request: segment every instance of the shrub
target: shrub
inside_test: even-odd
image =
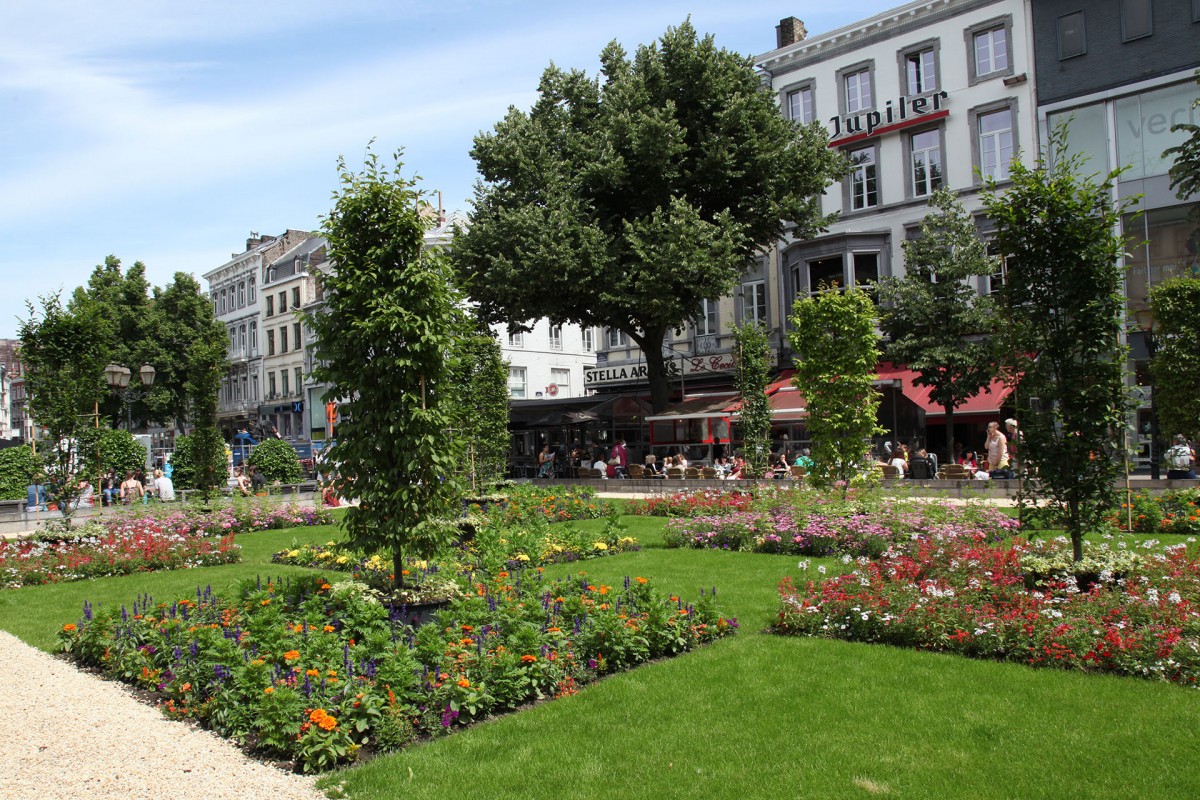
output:
[[[255,447],[247,461],[251,466],[255,466],[268,482],[278,482],[286,484],[299,483],[303,477],[303,472],[296,452],[292,446],[282,439],[268,439]]]
[[[0,499],[5,500],[26,499],[28,486],[32,483],[34,475],[42,468],[41,460],[34,454],[31,447],[26,445],[0,450]]]
[[[140,471],[145,468],[147,460],[147,450],[127,430],[116,430],[109,428],[89,428],[80,438],[80,456],[83,461],[83,472],[94,480],[101,470],[115,469],[121,477],[128,471]]]
[[[176,436],[175,449],[171,456],[172,474],[172,481],[177,489],[196,489],[201,488],[201,477],[205,471],[204,465],[198,463],[197,450],[197,440],[193,434]],[[220,474],[226,472],[226,464],[222,456],[221,463],[209,465],[209,470],[215,470]]]

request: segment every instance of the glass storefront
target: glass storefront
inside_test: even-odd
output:
[[[1128,307],[1132,311],[1149,307],[1149,291],[1154,286],[1172,277],[1189,277],[1200,278],[1200,230],[1188,216],[1194,205],[1186,204],[1167,208],[1150,210],[1140,215],[1126,215],[1123,220],[1123,231],[1128,238],[1126,268]]]

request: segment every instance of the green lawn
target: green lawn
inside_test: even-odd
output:
[[[651,577],[659,588],[689,597],[714,585],[727,612],[741,620],[741,634],[693,653],[614,676],[579,692],[329,776],[324,782],[354,798],[692,798],[1110,798],[1200,798],[1200,748],[1193,733],[1200,728],[1200,694],[1169,685],[1120,678],[1050,671],[863,644],[772,636],[763,632],[774,614],[776,584],[783,575],[802,576],[793,557],[662,548],[663,519],[625,518],[643,551],[546,569],[553,576],[587,571],[593,580],[616,583],[627,575]],[[191,595],[198,583],[222,589],[247,576],[297,572],[269,564],[270,553],[295,541],[327,541],[335,535],[331,527],[244,534],[244,564],[0,592],[0,627],[48,650],[60,625],[77,617],[84,598],[119,604],[145,590],[160,598]],[[821,560],[832,572],[842,564]],[[602,527],[603,520],[573,524]]]

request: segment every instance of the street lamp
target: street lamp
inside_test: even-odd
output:
[[[132,404],[140,400],[148,394],[154,382],[156,371],[152,365],[145,364],[139,369],[138,374],[142,389],[130,388],[132,373],[129,368],[115,364],[109,364],[104,371],[105,380],[115,394],[119,396],[126,407],[127,415],[127,429],[132,434]]]
[[[1149,450],[1151,478],[1155,480],[1160,479],[1158,418],[1156,407],[1155,382],[1152,370],[1148,370],[1148,377],[1150,393],[1150,441]],[[1149,360],[1153,362],[1156,351],[1155,333],[1157,328],[1157,322],[1151,309],[1144,308],[1135,312],[1135,317],[1138,328],[1143,334]]]

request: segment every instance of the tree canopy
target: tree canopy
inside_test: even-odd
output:
[[[844,158],[827,147],[827,136],[819,125],[798,126],[780,115],[774,94],[760,82],[748,59],[715,46],[712,36],[700,38],[688,21],[651,44],[639,46],[632,60],[615,41],[600,53],[602,77],[550,66],[541,77],[538,100],[528,113],[512,107],[492,131],[476,137],[472,154],[482,179],[475,191],[472,226],[455,237],[455,261],[465,286],[488,321],[520,325],[539,318],[619,329],[641,348],[646,361],[653,406],[660,411],[667,403],[667,386],[662,343],[667,330],[684,327],[696,314],[702,300],[728,295],[757,252],[779,237],[787,221],[802,238],[824,226],[818,201],[826,186],[844,170]]]
[[[905,259],[905,277],[884,279],[879,286],[879,298],[885,305],[880,326],[888,339],[884,355],[893,362],[904,363],[919,374],[914,382],[931,388],[930,398],[945,409],[947,416],[947,463],[953,463],[954,450],[953,410],[974,396],[996,376],[995,358],[988,336],[995,326],[995,304],[990,296],[979,294],[977,281],[998,271],[998,260],[989,256],[973,221],[952,191],[940,189],[930,198],[930,211],[921,222],[920,237],[902,242]]]
[[[1124,429],[1128,405],[1124,384],[1122,271],[1118,262],[1125,249],[1118,225],[1125,207],[1115,208],[1110,200],[1117,171],[1098,182],[1084,175],[1082,157],[1066,151],[1066,128],[1061,126],[1051,133],[1048,151],[1057,154],[1053,165],[1043,156],[1032,167],[1013,161],[1010,187],[1002,190],[989,182],[983,195],[986,209],[997,225],[996,241],[1008,267],[1001,298],[1005,323],[1000,330],[1002,363],[1017,384],[1015,403],[1022,433],[1021,452],[1026,471],[1023,479],[1034,494],[1044,493],[1053,500],[1072,539],[1075,560],[1082,559],[1082,539],[1115,504],[1115,481],[1121,468],[1119,437]]]

